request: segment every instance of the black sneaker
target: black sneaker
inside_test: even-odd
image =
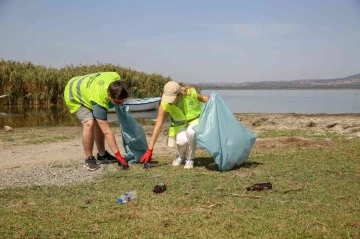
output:
[[[99,156],[101,155],[97,154],[97,163],[100,164],[116,163],[117,161],[116,157],[112,156],[111,154],[106,151],[105,150],[105,155],[103,156]]]
[[[97,164],[96,160],[94,156],[92,156],[88,157],[86,160],[85,158],[85,162],[84,167],[91,171],[97,170],[97,169],[101,168],[101,166]]]

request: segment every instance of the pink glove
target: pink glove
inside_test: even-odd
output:
[[[115,155],[118,161],[118,165],[124,170],[128,169],[129,168],[128,164],[125,159],[124,159],[120,153],[121,152],[117,152],[116,154],[115,152]]]
[[[141,163],[146,163],[144,164],[149,163],[150,163],[150,162],[152,158],[152,154],[153,150],[151,149],[147,149],[147,150],[143,156],[141,157],[140,162]]]

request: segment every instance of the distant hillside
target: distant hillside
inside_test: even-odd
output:
[[[356,74],[358,75],[354,75],[342,78],[330,79],[307,79],[303,80],[283,81],[267,81],[255,82],[233,83],[227,83],[223,82],[215,83],[201,83],[194,85],[201,89],[237,89],[360,89],[360,74]]]

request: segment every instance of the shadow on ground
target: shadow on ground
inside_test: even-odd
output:
[[[199,157],[194,159],[194,167],[204,167],[208,170],[213,171],[219,171],[219,168],[215,161],[212,157]],[[246,161],[240,165],[236,166],[232,169],[229,171],[234,170],[236,170],[240,168],[255,168],[259,165],[262,165],[262,163],[260,163],[252,161]]]

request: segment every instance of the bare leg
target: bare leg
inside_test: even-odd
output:
[[[93,156],[94,135],[94,120],[90,120],[84,123],[83,124],[82,140],[85,153],[87,158],[90,156]]]
[[[105,139],[104,135],[101,130],[101,129],[98,124],[96,120],[94,120],[94,124],[95,142],[96,146],[100,155],[104,155],[105,153]]]

